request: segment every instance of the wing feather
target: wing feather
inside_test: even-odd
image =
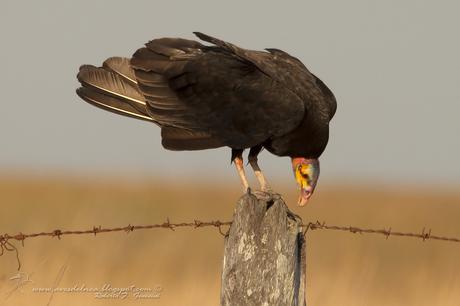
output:
[[[195,32],[197,37],[215,46],[206,46],[196,41],[177,38],[164,38],[151,40],[135,52],[131,59],[116,57],[108,58],[100,68],[87,65],[81,67],[77,77],[83,87],[76,91],[84,100],[99,107],[124,115],[155,122],[162,127],[163,147],[173,150],[190,150],[229,146],[236,149],[242,149],[261,144],[270,139],[284,135],[297,128],[310,107],[322,107],[319,113],[332,117],[335,110],[333,96],[324,84],[307,70],[299,60],[278,49],[267,49],[268,52],[248,50],[199,32]],[[326,97],[330,100],[325,103],[317,103],[319,98]]]
[[[84,87],[77,88],[77,93],[82,99],[91,104],[98,107],[120,115],[122,115],[130,117],[147,121],[154,122],[152,118],[140,112],[135,108],[128,103],[124,102],[117,98],[107,95],[101,93],[93,89]]]
[[[77,78],[83,85],[102,91],[113,96],[128,100],[135,104],[137,104],[145,107],[146,103],[142,95],[137,88],[130,83],[125,81],[119,76],[104,69],[89,65],[82,65],[80,68]]]
[[[280,83],[284,87],[300,98],[305,104],[306,109],[315,110],[315,112],[321,120],[328,121],[333,117],[336,107],[336,101],[330,90],[315,76],[307,69],[300,60],[279,49],[270,48],[266,49],[269,52],[247,50],[230,43],[208,35],[198,32],[193,32],[196,36],[203,40],[211,43],[236,56],[240,59],[251,63],[258,69],[276,82]]]
[[[115,71],[126,71],[126,69],[118,69],[112,65],[114,70],[106,70],[106,68],[87,65],[80,66],[80,69],[77,78],[83,86],[76,91],[84,100],[92,104],[119,114],[130,116],[145,120],[154,121],[149,114],[146,105],[147,104],[144,97],[135,83],[130,81],[126,78]]]
[[[153,118],[165,126],[172,126],[176,128],[211,134],[216,139],[234,148],[243,148],[259,144],[270,137],[287,131],[297,125],[303,116],[303,104],[296,96],[278,84],[273,84],[272,80],[258,70],[251,61],[235,56],[231,52],[239,52],[236,46],[220,41],[209,39],[225,50],[206,47],[194,41],[172,39],[151,40],[146,46],[136,51],[130,62],[135,72],[139,88],[146,99],[148,108]]]
[[[106,70],[114,72],[122,77],[127,80],[135,84],[137,84],[136,75],[135,77],[134,71],[131,67],[130,64],[130,60],[129,58],[117,57],[112,57],[107,59],[103,62],[103,66]]]
[[[162,144],[166,149],[173,150],[198,150],[205,149],[216,148],[226,145],[217,139],[212,137],[209,133],[192,131],[168,127],[164,127],[161,132],[162,138]]]

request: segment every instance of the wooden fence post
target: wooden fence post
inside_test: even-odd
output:
[[[244,306],[248,305],[267,306],[306,306],[305,292],[306,282],[305,277],[306,267],[305,244],[300,218],[291,213],[279,195],[258,194],[247,194],[241,197],[237,204],[229,234],[225,239],[225,245],[222,278],[221,299],[221,306]]]

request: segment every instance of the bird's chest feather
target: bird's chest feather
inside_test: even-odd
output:
[[[296,129],[282,136],[271,138],[264,143],[264,147],[270,152],[278,156],[304,157],[307,158],[318,158],[324,150],[327,144],[329,136],[329,130],[328,123],[320,122],[311,119],[307,116]]]

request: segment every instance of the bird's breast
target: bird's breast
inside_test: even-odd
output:
[[[302,157],[309,158],[318,158],[324,151],[328,142],[329,134],[329,128],[328,123],[318,122],[306,116],[299,126],[290,132],[284,135],[268,139],[263,145],[268,151],[275,155],[280,156]]]

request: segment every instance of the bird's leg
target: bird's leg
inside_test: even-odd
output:
[[[272,190],[264,176],[258,164],[258,160],[257,156],[260,152],[262,150],[262,146],[257,146],[252,148],[251,149],[248,156],[248,158],[249,162],[260,185],[261,190],[268,193],[272,193]]]
[[[243,158],[242,156],[243,150],[238,150],[232,149],[232,157],[231,161],[235,163],[236,168],[241,180],[241,182],[243,186],[243,190],[245,193],[249,191],[249,185],[245,174],[244,167]]]

